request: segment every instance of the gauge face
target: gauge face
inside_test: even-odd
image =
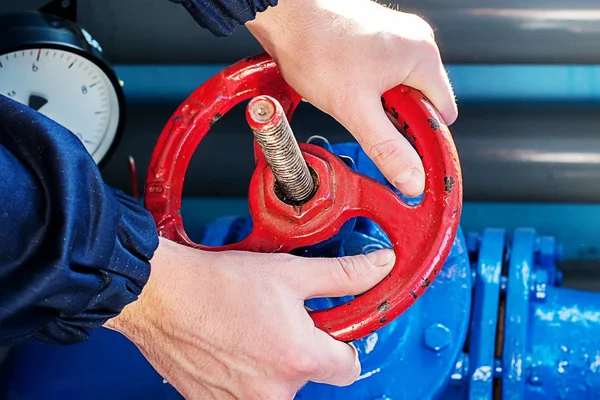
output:
[[[115,138],[119,124],[120,112],[118,97],[114,86],[103,70],[90,60],[72,52],[51,48],[33,48],[0,55],[0,93],[31,107],[68,129],[78,136],[97,164],[100,162],[109,150]]]

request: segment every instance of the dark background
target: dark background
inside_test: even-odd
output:
[[[478,201],[593,202],[600,200],[600,127],[597,98],[582,103],[569,100],[541,102],[516,95],[512,101],[495,104],[488,99],[459,99],[460,115],[458,122],[451,127],[461,159],[465,185],[465,199]],[[515,0],[444,1],[438,0],[407,0],[401,2],[404,10],[422,15],[435,29],[444,60],[448,64],[475,63],[483,67],[487,64],[592,64],[600,62],[600,5],[592,1],[533,0],[526,2]],[[243,27],[229,38],[216,38],[198,26],[181,6],[165,0],[79,0],[79,21],[100,43],[109,59],[118,66],[135,64],[153,67],[160,65],[210,64],[227,65],[262,49]],[[251,137],[239,107],[219,121],[192,161],[184,194],[194,196],[244,196],[252,169]],[[163,126],[182,98],[164,100],[158,95],[148,101],[129,100],[126,132],[116,154],[103,171],[108,183],[123,188],[130,187],[126,159],[131,153],[137,161],[141,186],[152,149]],[[294,118],[293,126],[300,142],[313,134],[323,134],[333,142],[353,140],[335,121],[304,103]],[[46,0],[5,1],[0,2],[0,13],[39,8]],[[564,151],[583,155],[579,160],[564,162]],[[157,81],[147,81],[146,90],[152,92]],[[532,151],[543,156],[542,160],[528,157]],[[588,79],[593,85],[600,76]],[[479,85],[485,93],[486,80]],[[539,79],[533,72],[531,80]]]

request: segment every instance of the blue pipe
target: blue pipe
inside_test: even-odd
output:
[[[508,65],[448,65],[447,69],[455,92],[461,103],[480,102],[491,103],[567,103],[596,104],[600,102],[600,65]],[[224,69],[224,65],[119,65],[114,68],[118,76],[124,83],[124,91],[128,101],[139,103],[172,101],[179,103],[204,82]]]

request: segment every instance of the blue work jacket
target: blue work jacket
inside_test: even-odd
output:
[[[0,347],[14,344],[31,337],[54,343],[68,344],[86,340],[91,332],[122,311],[123,307],[137,299],[150,275],[150,260],[159,243],[153,218],[135,199],[105,184],[97,166],[78,138],[68,130],[30,108],[0,94]],[[239,26],[254,18],[256,13],[276,4],[276,0],[170,0],[184,6],[199,24],[217,36],[228,36]]]

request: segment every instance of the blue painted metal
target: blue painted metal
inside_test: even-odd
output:
[[[530,282],[532,271],[536,237],[534,229],[516,230],[513,240],[508,273],[508,283],[506,295],[506,308],[504,332],[503,361],[503,381],[502,385],[503,397],[524,399],[525,381],[525,369],[527,362],[527,338],[529,327],[529,312],[528,308],[530,296]]]
[[[536,291],[545,290],[544,294],[532,302],[530,310],[530,330],[526,374],[525,397],[534,400],[551,399],[595,399],[600,397],[600,302],[597,294],[561,288],[544,282],[546,276],[536,278]]]
[[[482,238],[477,237],[479,243],[474,244],[474,251],[480,246],[478,259],[474,267],[475,276],[474,285],[473,304],[470,328],[469,351],[469,366],[471,370],[469,386],[469,398],[475,400],[483,400],[492,398],[495,363],[496,332],[498,327],[498,311],[501,288],[501,276],[506,242],[505,231],[500,229],[486,229]]]
[[[502,102],[506,103],[539,102],[583,103],[587,104],[600,102],[600,66],[596,65],[449,65],[447,67],[457,98],[463,103],[476,102]],[[168,66],[146,65],[119,65],[115,67],[116,73],[125,83],[124,90],[128,101],[141,102],[162,102],[167,101],[180,102],[206,80],[223,70],[226,65],[178,65]]]
[[[298,393],[297,398],[314,400],[435,399],[451,400],[500,398],[505,399],[573,399],[596,398],[600,390],[600,294],[577,291],[560,287],[561,277],[555,263],[562,258],[563,250],[552,236],[542,236],[534,229],[516,229],[510,238],[505,229],[484,229],[482,235],[470,234],[465,238],[461,229],[443,269],[425,294],[405,313],[386,327],[355,343],[363,366],[359,380],[349,387],[342,388],[310,383]],[[9,359],[4,376],[6,390],[3,394],[9,399],[48,398],[124,398],[175,399],[180,397],[147,363],[136,348],[123,337],[112,332],[98,329],[88,343],[68,347],[52,346],[33,342],[17,347]],[[302,256],[335,256],[365,253],[390,245],[386,235],[377,225],[362,217],[348,222],[335,237],[320,245],[295,251]],[[203,244],[220,245],[240,240],[251,230],[251,221],[244,217],[225,217],[207,224],[192,224],[189,230]],[[355,143],[330,146],[334,152],[349,157],[347,163],[358,171],[384,182],[383,177]],[[330,307],[346,299],[311,299],[307,304],[311,308]],[[313,142],[329,147],[326,141],[316,137]],[[245,205],[239,204],[239,214],[245,214]],[[191,208],[184,203],[184,214]],[[58,359],[62,368],[55,368]]]

